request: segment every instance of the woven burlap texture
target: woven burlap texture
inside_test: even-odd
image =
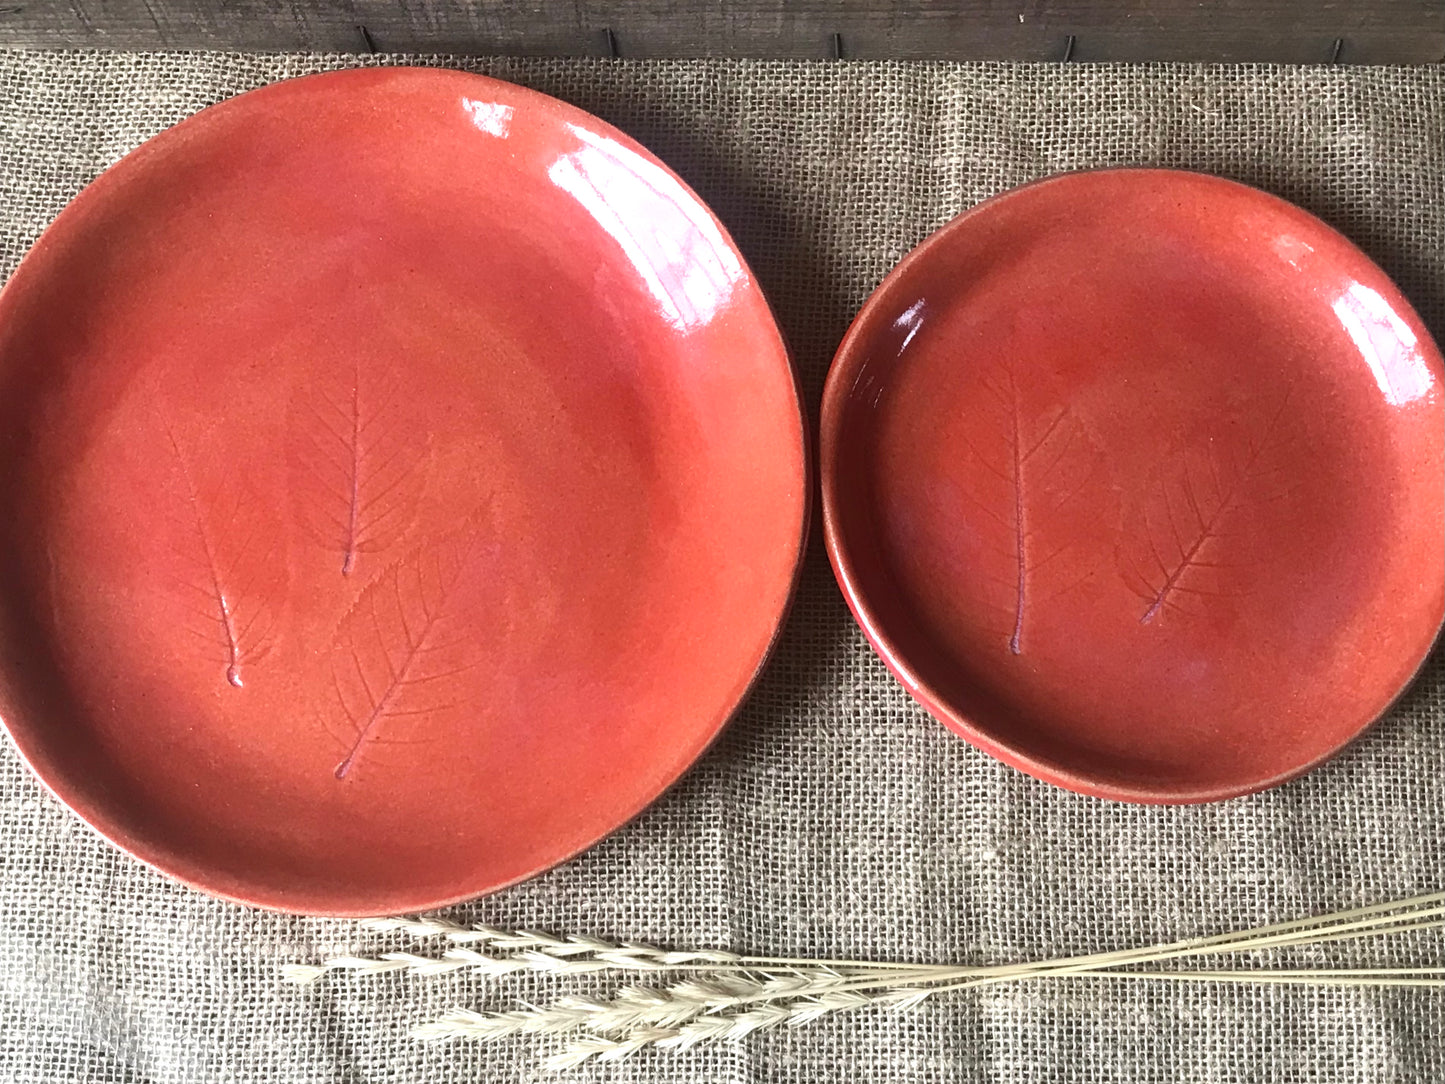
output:
[[[987,758],[931,721],[887,674],[851,621],[816,542],[778,654],[726,735],[679,785],[637,821],[561,869],[452,914],[488,922],[770,953],[994,962],[1147,943],[1402,896],[1440,886],[1445,857],[1445,668],[1439,654],[1387,720],[1330,765],[1273,792],[1200,808],[1148,808],[1100,802],[1051,788]],[[1349,234],[1393,275],[1439,337],[1445,330],[1445,69],[476,60],[388,57],[388,61],[465,66],[555,94],[622,126],[679,170],[730,227],[774,303],[814,409],[831,354],[851,316],[890,267],[932,229],[985,196],[1056,171],[1117,163],[1187,167],[1243,180],[1298,202]],[[14,1082],[483,1082],[542,1080],[536,1040],[426,1048],[406,1039],[407,1028],[455,1005],[502,1008],[558,991],[551,980],[336,979],[302,990],[278,982],[280,963],[401,945],[345,922],[297,919],[216,902],[168,881],[102,843],[29,777],[7,744],[0,756],[0,1076]],[[1445,1059],[1445,998],[1437,991],[1175,986],[1080,979],[962,993],[907,1013],[862,1012],[684,1054],[651,1053],[574,1073],[579,1079],[663,1081],[1437,1081]],[[342,57],[0,53],[0,261],[7,273],[51,218],[98,171],[151,135],[207,104],[276,79],[359,61]],[[1298,958],[1440,964],[1439,942],[1420,937]]]

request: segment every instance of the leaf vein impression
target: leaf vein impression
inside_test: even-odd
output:
[[[1173,593],[1184,592],[1179,583],[1186,572],[1194,567],[1207,567],[1197,560],[1200,551],[1210,539],[1217,537],[1216,527],[1232,510],[1245,485],[1270,472],[1256,472],[1255,466],[1276,441],[1278,423],[1288,404],[1289,396],[1288,392],[1276,410],[1264,437],[1257,442],[1250,442],[1248,459],[1235,475],[1208,518],[1200,514],[1186,463],[1184,488],[1186,501],[1195,514],[1199,527],[1197,535],[1187,549],[1180,543],[1181,558],[1172,570],[1160,559],[1155,546],[1155,556],[1167,576],[1139,621],[1147,625],[1159,614]],[[1208,456],[1209,471],[1217,494],[1222,489],[1219,468],[1214,456]],[[1171,508],[1169,514],[1171,530],[1177,534]],[[1164,502],[1169,509],[1167,490]],[[1151,531],[1150,544],[1154,545]]]
[[[1015,623],[1009,643],[1010,651],[1015,655],[1021,654],[1021,640],[1025,608],[1026,576],[1026,535],[1023,467],[1026,457],[1023,453],[1020,432],[1020,409],[1016,384],[1011,369],[1010,376],[1012,431],[1012,452],[1015,504],[1014,511],[1016,574],[1016,594]],[[1037,446],[1028,453],[1038,450]]]
[[[217,609],[228,655],[226,678],[231,685],[238,688],[244,686],[240,672],[241,650],[231,602],[223,588],[218,565],[200,507],[199,498],[190,469],[172,431],[167,427],[167,435],[180,467],[199,540],[205,557],[210,586],[209,594]]]
[[[342,567],[342,575],[350,575],[355,565],[358,539],[358,528],[360,513],[361,431],[360,408],[360,382],[358,369],[352,391],[350,416],[351,426],[351,468],[347,538]]]
[[[406,593],[403,589],[404,566],[392,569],[391,577],[403,647],[397,660],[387,642],[375,595],[362,596],[369,611],[371,631],[384,662],[386,673],[385,687],[378,693],[366,678],[366,669],[354,642],[349,653],[351,663],[360,681],[368,709],[343,760],[337,766],[334,773],[338,780],[345,779],[383,722],[390,718],[429,714],[438,707],[401,710],[396,703],[405,691],[458,674],[471,668],[466,664],[437,673],[413,672],[433,650],[430,640],[444,617],[448,598],[464,575],[470,556],[463,552],[448,569],[439,565],[436,571],[435,598],[429,602],[425,566],[418,560],[415,569],[416,594],[414,600],[420,618],[415,625],[408,620]],[[463,639],[439,647],[453,646]]]
[[[392,675],[387,687],[380,699],[375,702],[369,715],[361,727],[352,746],[335,771],[336,779],[344,779],[354,765],[363,747],[380,723],[392,713],[389,709],[399,692],[408,685],[407,676],[420,651],[420,645],[436,622],[436,618],[428,618],[422,628],[416,645],[408,648],[399,668],[394,668],[388,654],[387,662]]]

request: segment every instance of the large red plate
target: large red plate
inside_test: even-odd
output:
[[[1205,801],[1259,789],[1297,774],[1334,752],[1382,713],[1420,665],[1440,625],[1445,599],[1445,446],[1441,357],[1419,320],[1385,275],[1348,241],[1305,212],[1257,191],[1215,178],[1166,171],[1124,170],[1067,175],[1008,193],[956,219],[909,255],[870,299],[840,349],[825,390],[821,445],[825,525],[831,558],[855,614],[889,666],[933,714],[985,750],[1044,779],[1091,794],[1140,801]]]
[[[353,71],[278,84],[206,110],[146,144],[90,186],[45,233],[0,296],[0,711],[22,755],[60,797],[111,840],[175,877],[233,899],[304,912],[362,914],[427,908],[501,887],[569,857],[638,813],[698,756],[741,700],[778,630],[799,562],[806,503],[804,436],[793,376],[768,307],[732,241],[694,194],[638,144],[592,117],[548,97],[474,75],[405,69]]]

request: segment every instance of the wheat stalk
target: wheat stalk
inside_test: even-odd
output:
[[[673,1027],[652,1026],[639,1029],[620,1038],[593,1036],[573,1040],[560,1051],[548,1057],[544,1064],[549,1070],[557,1071],[575,1067],[590,1059],[620,1060],[650,1045],[681,1050],[705,1043],[740,1039],[753,1032],[783,1026],[802,1026],[831,1013],[880,1004],[901,1008],[914,1006],[935,991],[927,989],[901,989],[874,994],[840,991],[820,994],[785,1004],[766,1004],[738,1013],[705,1015]]]
[[[973,980],[922,987],[896,987],[874,992],[839,990],[792,1002],[766,1004],[738,1013],[705,1014],[675,1026],[644,1026],[617,1037],[593,1035],[573,1040],[545,1060],[545,1067],[556,1072],[577,1066],[590,1059],[615,1060],[625,1058],[648,1046],[683,1049],[703,1043],[739,1039],[751,1033],[781,1026],[801,1026],[830,1013],[874,1006],[908,1009],[936,995],[978,986],[989,980]],[[1079,977],[1136,980],[1166,980],[1211,983],[1251,983],[1305,985],[1396,986],[1445,988],[1445,968],[1381,969],[1270,971],[1122,971],[1100,970],[1078,973]],[[1049,972],[1035,971],[1016,978],[1041,978]]]
[[[1270,971],[1119,971],[1120,964],[1157,962],[1222,951],[1219,946],[1190,941],[1175,949],[1134,950],[1034,964],[999,967],[935,967],[921,973],[916,969],[894,972],[851,973],[828,969],[803,970],[755,978],[749,975],[718,976],[682,981],[663,990],[627,986],[612,1000],[567,999],[539,1010],[485,1014],[462,1009],[412,1031],[420,1039],[498,1039],[520,1031],[564,1032],[581,1029],[602,1033],[624,1032],[631,1050],[631,1028],[656,1032],[655,1041],[664,1046],[662,1034],[705,1015],[732,1020],[717,1013],[761,1002],[789,1001],[793,1017],[804,1021],[824,1012],[876,1003],[914,1004],[937,993],[1003,982],[1062,975],[1191,981],[1434,986],[1445,985],[1443,968]],[[1242,938],[1227,951],[1252,951],[1281,944],[1282,936]],[[720,1026],[711,1024],[685,1034],[695,1035]],[[1311,934],[1307,931],[1290,934],[1297,943]],[[752,1023],[762,1017],[742,1013]],[[1403,928],[1432,928],[1433,924]]]
[[[403,971],[428,976],[470,969],[494,976],[530,970],[574,974],[612,970],[742,970],[808,968],[866,971],[911,971],[924,975],[941,970],[940,965],[851,960],[822,960],[740,955],[720,950],[671,951],[636,942],[612,942],[577,935],[561,938],[530,930],[506,931],[482,925],[465,926],[444,920],[421,918],[366,919],[365,927],[381,932],[404,931],[419,937],[441,937],[458,944],[483,944],[514,955],[498,956],[467,948],[450,948],[437,957],[392,951],[373,958],[348,956],[330,959],[316,965],[287,964],[282,973],[290,982],[307,983],[334,969],[368,976]],[[1400,901],[1264,926],[1246,931],[1185,940],[1157,946],[1022,965],[1003,965],[980,970],[1013,976],[1022,969],[1055,969],[1085,965],[1111,965],[1133,959],[1150,960],[1172,955],[1193,955],[1305,944],[1440,927],[1445,912],[1445,893],[1433,893]]]
[[[668,1012],[639,1013],[631,1020],[654,1034],[648,1045],[691,1045],[691,1040],[664,1035],[668,1030],[684,1037],[724,1033],[723,1025],[711,1021],[744,1018],[747,1031],[763,1019],[753,1008],[732,1016],[724,1011],[760,1002],[788,1001],[789,1021],[806,1022],[828,1012],[877,1004],[913,1005],[940,993],[1005,982],[1071,975],[1082,977],[1210,982],[1445,987],[1445,968],[1178,971],[1170,970],[1117,970],[1123,964],[1155,963],[1201,955],[1252,951],[1285,945],[1340,939],[1350,934],[1334,933],[1322,937],[1315,930],[1293,930],[1271,936],[1228,935],[1233,943],[1212,937],[1160,947],[1063,959],[1044,963],[990,967],[936,967],[922,974],[915,972],[861,974],[835,973],[793,986],[738,978],[724,988],[712,982],[678,984],[669,991]],[[483,1037],[462,1027],[448,1031],[419,1029],[414,1034],[422,1038]],[[577,1020],[576,1027],[598,1031],[621,1030],[594,1026],[602,1012],[620,1007],[619,1000],[598,1002],[599,1017]],[[1437,928],[1438,922],[1355,931],[1360,935]],[[566,1049],[575,1054],[582,1044],[588,1049],[609,1049],[581,1039]],[[628,1052],[641,1047],[631,1043],[636,1034],[624,1032]],[[696,1020],[697,1028],[679,1027]]]
[[[859,976],[830,969],[799,969],[778,974],[748,975],[717,975],[683,981],[662,989],[632,986],[625,987],[609,1000],[564,998],[545,1007],[520,1011],[485,1013],[460,1009],[413,1030],[412,1036],[427,1040],[450,1039],[496,1040],[518,1032],[537,1031],[552,1033],[583,1029],[598,1033],[614,1033],[640,1028],[675,1028],[699,1016],[764,1001],[805,998],[818,999],[840,991]],[[870,976],[872,982],[920,981],[916,969]]]
[[[491,955],[474,948],[454,947],[433,958],[407,952],[385,952],[378,957],[336,957],[318,964],[288,964],[281,972],[292,983],[308,983],[332,970],[368,976],[404,971],[426,977],[466,970],[497,977],[522,971],[550,971],[557,974],[584,974],[615,970],[658,971],[753,971],[786,967],[793,974],[829,967],[829,973],[853,974],[862,987],[910,978],[924,982],[975,976],[1007,981],[1044,971],[1068,974],[1131,963],[1150,963],[1177,958],[1288,947],[1433,928],[1445,924],[1445,892],[1418,898],[1218,935],[1129,950],[1104,952],[1037,963],[960,967],[868,961],[808,961],[782,957],[748,957],[718,950],[675,952],[633,942],[611,942],[582,937],[555,938],[533,931],[506,932],[484,926],[459,926],[434,919],[379,919],[367,925],[379,929],[425,929],[453,940],[456,933],[502,950],[520,950],[511,955]]]
[[[1237,932],[1186,939],[1159,945],[1019,964],[965,966],[747,956],[719,950],[673,951],[634,941],[609,941],[583,936],[556,937],[533,930],[510,931],[425,917],[368,920],[369,929],[442,939],[450,945],[438,957],[406,952],[336,957],[315,965],[288,965],[282,972],[290,982],[307,983],[332,970],[367,976],[397,972],[426,976],[462,971],[498,977],[525,971],[571,975],[604,972],[689,972],[689,976],[662,988],[626,985],[609,999],[568,996],[549,1004],[496,1013],[458,1009],[411,1032],[421,1040],[493,1040],[520,1033],[574,1036],[547,1064],[552,1069],[569,1068],[591,1059],[619,1060],[650,1046],[674,1049],[739,1038],[757,1030],[805,1024],[826,1014],[871,1006],[909,1007],[943,993],[998,983],[1070,976],[1138,981],[1445,987],[1445,967],[1333,969],[1141,969],[1142,965],[1327,943],[1441,928],[1445,923],[1445,891]]]
[[[585,954],[622,960],[640,960],[673,966],[694,963],[742,963],[743,958],[727,951],[711,950],[678,952],[665,950],[640,942],[610,942],[595,938],[575,935],[559,938],[534,930],[507,931],[481,924],[466,926],[445,920],[432,918],[379,918],[362,921],[365,928],[379,932],[404,932],[420,938],[439,937],[461,944],[486,944],[499,951],[533,951],[560,958],[570,958]]]
[[[362,920],[362,927],[381,933],[404,932],[421,939],[440,937],[458,943],[485,943],[504,951],[532,949],[563,958],[588,953],[610,958],[643,960],[670,966],[697,964],[732,964],[747,967],[822,967],[853,969],[927,970],[935,965],[907,963],[740,955],[722,950],[672,951],[636,941],[611,942],[576,935],[558,938],[533,930],[507,931],[482,924],[468,926],[442,919],[397,917]]]
[[[345,956],[328,959],[318,964],[291,964],[282,966],[283,979],[294,984],[306,985],[335,970],[369,977],[401,971],[426,977],[466,970],[496,976],[522,971],[544,971],[563,974],[579,974],[610,970],[657,971],[687,970],[724,972],[784,968],[931,972],[933,965],[836,960],[811,960],[776,957],[742,956],[721,950],[672,951],[633,941],[613,942],[576,935],[558,938],[532,930],[506,931],[482,925],[466,926],[444,920],[421,918],[386,918],[364,920],[364,927],[380,932],[406,932],[419,937],[442,937],[458,946],[481,945],[512,955],[499,956],[468,947],[451,947],[435,957],[405,952],[387,952],[375,957]]]

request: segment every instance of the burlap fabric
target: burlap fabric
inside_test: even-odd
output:
[[[1199,808],[1141,808],[1080,798],[1037,782],[978,753],[926,717],[888,676],[853,625],[816,543],[780,650],[738,720],[685,780],[636,823],[552,874],[454,913],[491,922],[767,952],[990,962],[1145,943],[1381,900],[1438,887],[1445,875],[1445,662],[1439,654],[1390,718],[1335,762],[1272,793]],[[459,63],[560,96],[621,125],[679,170],[731,227],[773,301],[813,404],[845,323],[889,267],[929,231],[978,199],[1039,176],[1075,167],[1131,163],[1187,167],[1241,179],[1297,201],[1350,234],[1395,277],[1439,336],[1445,331],[1445,69],[584,62],[407,58],[412,62]],[[302,991],[277,982],[279,963],[394,945],[349,923],[285,918],[213,901],[163,879],[100,842],[28,777],[7,745],[0,757],[0,1076],[8,1081],[502,1082],[541,1079],[532,1038],[494,1046],[419,1047],[406,1028],[456,1004],[503,1008],[557,989],[546,981],[336,980]],[[907,1014],[862,1012],[685,1055],[651,1054],[577,1073],[583,1079],[669,1081],[1438,1081],[1445,1070],[1445,996],[1439,991],[1177,986],[1082,979],[963,993]],[[0,260],[8,272],[50,218],[107,163],[197,108],[269,81],[356,60],[314,56],[27,54],[0,54]],[[1297,956],[1297,960],[1442,964],[1440,941],[1425,936]]]

